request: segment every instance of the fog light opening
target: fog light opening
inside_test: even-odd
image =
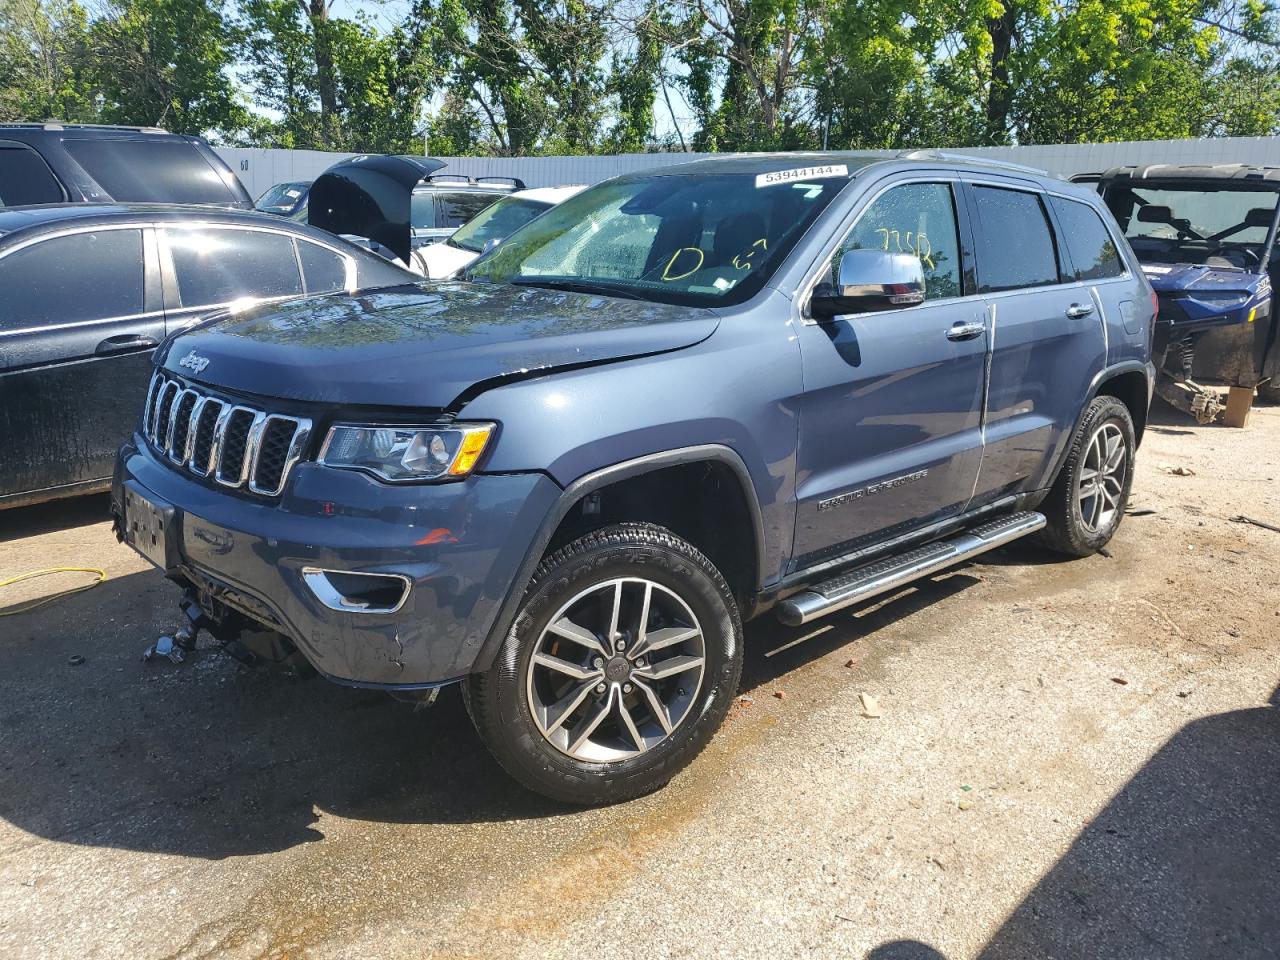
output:
[[[356,613],[393,613],[400,609],[407,598],[411,579],[403,575],[330,570],[309,567],[302,570],[303,580],[316,598],[325,606],[336,611]]]

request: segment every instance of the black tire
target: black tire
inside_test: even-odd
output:
[[[1039,508],[1047,520],[1047,526],[1035,536],[1040,544],[1056,552],[1078,557],[1090,556],[1106,545],[1114,535],[1123,517],[1131,489],[1136,446],[1133,422],[1127,407],[1118,399],[1110,396],[1098,396],[1090,403],[1071,441],[1067,456],[1049,493]],[[1106,522],[1090,526],[1081,510],[1081,474],[1085,471],[1091,442],[1105,427],[1118,431],[1124,445],[1123,476],[1118,496]]]
[[[1267,404],[1276,405],[1280,404],[1280,384],[1271,383],[1267,383],[1257,387],[1257,398]]]
[[[563,802],[582,805],[610,804],[635,798],[662,787],[704,748],[724,720],[739,683],[742,665],[742,627],[738,608],[722,575],[702,553],[664,528],[647,524],[623,524],[591,532],[542,560],[526,592],[515,622],[489,671],[469,676],[463,693],[477,732],[506,771],[530,790]],[[682,717],[666,737],[636,756],[604,762],[590,762],[570,755],[554,745],[534,721],[530,698],[532,659],[552,618],[576,597],[618,578],[642,578],[677,596],[697,620],[703,659],[698,689],[688,695]],[[622,702],[621,686],[607,694]]]

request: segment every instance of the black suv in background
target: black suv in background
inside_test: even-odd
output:
[[[253,202],[241,182],[216,153],[199,137],[172,134],[158,128],[45,123],[0,123],[0,207],[65,202],[162,202],[188,204],[210,204],[252,210]]]

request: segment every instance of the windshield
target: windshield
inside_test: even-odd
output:
[[[552,204],[516,197],[507,197],[492,204],[470,221],[458,229],[446,242],[451,245],[472,252],[480,252],[488,240],[503,240],[516,230],[549,208]]]
[[[258,198],[255,204],[255,208],[262,211],[280,214],[288,214],[294,211],[295,207],[305,194],[308,185],[304,183],[281,183],[273,186]]]
[[[1273,189],[1212,188],[1202,184],[1151,186],[1111,186],[1105,192],[1106,201],[1140,259],[1149,262],[1213,263],[1218,266],[1252,267],[1259,265],[1259,257],[1275,215],[1280,193]]]
[[[626,297],[689,305],[725,305],[742,302],[761,288],[817,216],[850,180],[844,167],[805,169],[806,179],[791,179],[778,174],[656,175],[606,183],[579,194],[552,209],[471,266],[467,279],[595,291]]]

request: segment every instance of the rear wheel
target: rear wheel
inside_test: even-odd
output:
[[[1086,556],[1098,551],[1112,538],[1121,522],[1131,489],[1136,442],[1132,419],[1126,406],[1113,396],[1098,396],[1091,402],[1072,440],[1068,455],[1050,492],[1040,507],[1048,522],[1038,537],[1041,543],[1056,551],[1075,556]]]
[[[490,670],[468,679],[467,696],[476,729],[507,772],[530,789],[562,801],[585,805],[627,800],[661,787],[704,747],[724,719],[739,680],[742,660],[742,630],[735,602],[720,573],[698,550],[661,527],[636,524],[615,526],[586,535],[542,561],[535,574],[514,625]]]

